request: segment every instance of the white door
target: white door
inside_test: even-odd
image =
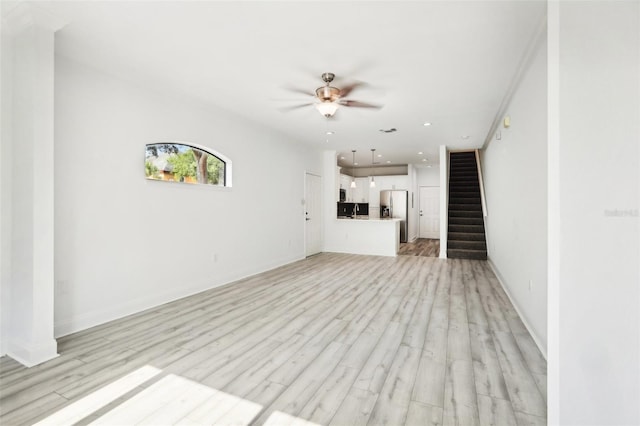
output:
[[[321,192],[321,177],[310,173],[306,173],[305,178],[305,248],[306,257],[319,253],[322,247]]]
[[[419,195],[420,199],[420,219],[419,232],[420,238],[438,239],[440,238],[439,207],[439,187],[420,187],[420,191]]]

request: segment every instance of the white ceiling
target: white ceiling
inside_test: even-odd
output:
[[[546,12],[546,1],[515,1],[343,2],[315,1],[279,2],[147,1],[135,2],[56,1],[37,3],[70,23],[57,33],[56,52],[137,82],[186,93],[286,133],[302,143],[323,149],[334,149],[346,155],[345,164],[351,165],[351,149],[357,149],[357,161],[363,166],[371,165],[371,148],[376,148],[382,164],[426,164],[420,160],[426,156],[430,163],[437,164],[438,145],[445,144],[456,149],[481,147],[530,43]],[[336,73],[335,86],[358,80],[369,85],[354,91],[349,98],[384,105],[381,110],[341,108],[329,123],[313,106],[282,113],[281,108],[312,100],[303,95],[287,91],[284,87],[295,87],[312,92],[323,84],[319,76],[324,72]],[[395,127],[399,131],[386,135],[378,130]],[[327,129],[336,132],[327,138]]]

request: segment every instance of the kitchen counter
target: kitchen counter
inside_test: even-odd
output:
[[[327,244],[326,251],[359,254],[391,256],[396,256],[399,248],[400,230],[400,219],[394,218],[382,218],[365,216],[363,215],[356,218],[342,217],[337,217],[331,229]]]
[[[343,221],[341,220],[362,221],[360,220],[369,221],[400,221],[400,219],[394,218],[384,217],[386,218],[379,218],[362,215],[363,216],[351,217],[341,216],[337,217],[337,219]]]

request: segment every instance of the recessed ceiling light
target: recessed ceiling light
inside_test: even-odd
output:
[[[378,154],[377,157],[380,158],[382,157],[382,154]]]
[[[335,133],[332,131],[327,131],[326,134],[328,135],[332,135]]]
[[[423,155],[423,152],[421,151],[417,153],[419,154],[417,155]]]
[[[425,126],[430,126],[433,124],[430,122],[426,122],[422,125]]]
[[[340,157],[341,160],[345,160],[345,157],[343,156]]]
[[[387,160],[386,163],[391,163],[391,161],[389,160]]]
[[[358,165],[358,162],[355,162],[354,165]]]
[[[431,168],[432,167],[430,163],[429,165],[428,163],[427,168]]]
[[[465,140],[470,138],[470,136],[468,135],[463,135],[462,134],[461,139],[465,139]]]
[[[423,158],[422,161],[425,162],[428,160],[425,158]]]

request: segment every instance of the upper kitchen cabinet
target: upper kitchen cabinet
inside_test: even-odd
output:
[[[351,176],[340,174],[340,189],[347,189],[347,191],[350,187],[350,184],[352,179]]]
[[[369,203],[369,178],[365,177],[361,178],[356,178],[355,180],[356,184],[356,188],[353,188],[352,193],[353,202],[358,203]]]
[[[394,189],[403,190],[407,190],[408,188],[409,180],[407,175],[394,175],[390,176],[375,176],[376,187],[375,188],[378,192],[382,190],[396,190]]]
[[[344,201],[352,201],[353,197],[353,190],[351,186],[352,177],[347,175],[341,174],[340,175],[340,189],[341,189],[345,190],[346,194],[346,200]]]

